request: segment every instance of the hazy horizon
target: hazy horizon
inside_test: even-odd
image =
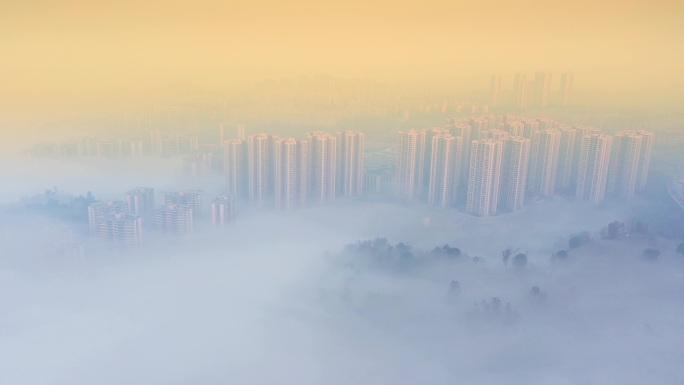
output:
[[[113,112],[150,106],[165,100],[187,101],[189,93],[240,95],[259,80],[319,74],[405,84],[418,88],[463,90],[475,94],[486,94],[491,74],[503,74],[512,85],[512,73],[523,71],[575,72],[575,104],[625,107],[670,108],[682,102],[684,55],[677,47],[684,30],[677,17],[684,11],[684,4],[672,1],[572,2],[434,1],[417,3],[380,1],[324,4],[311,1],[280,2],[260,1],[250,3],[161,1],[105,3],[82,1],[24,3],[19,1],[4,2],[0,18],[0,70],[3,86],[0,91],[1,125],[15,124]]]
[[[61,2],[2,0],[0,6],[0,273],[0,385],[270,385],[497,384],[582,385],[683,384],[684,334],[684,98],[683,1],[552,1],[457,0],[343,2],[295,1],[67,0]]]

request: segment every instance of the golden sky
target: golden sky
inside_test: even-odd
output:
[[[577,88],[602,87],[598,92],[634,95],[634,100],[671,100],[682,96],[684,59],[684,1],[589,1],[431,0],[403,2],[399,1],[220,1],[128,0],[108,1],[86,0],[38,1],[1,0],[0,11],[0,115],[27,117],[76,106],[85,108],[132,103],[191,88],[218,92],[263,78],[322,73],[336,76],[408,81],[481,75],[485,84],[490,73],[511,74],[518,71],[574,71]]]

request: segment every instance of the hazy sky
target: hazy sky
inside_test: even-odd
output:
[[[91,108],[128,103],[190,89],[221,91],[256,79],[314,73],[404,81],[469,76],[484,76],[494,72],[509,74],[522,70],[576,71],[576,87],[614,86],[619,93],[638,93],[646,100],[681,96],[683,85],[681,70],[684,66],[682,44],[684,3],[677,1],[552,1],[509,1],[491,0],[398,2],[388,1],[361,2],[277,1],[107,1],[66,0],[61,2],[4,0],[0,5],[0,113],[20,117],[67,107]]]

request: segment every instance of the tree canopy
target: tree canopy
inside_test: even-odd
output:
[[[524,268],[527,264],[527,258],[526,254],[522,253],[517,253],[513,259],[513,265],[517,268]]]
[[[677,253],[683,256],[684,256],[684,243],[681,243],[677,246],[676,251]]]
[[[643,252],[643,257],[648,260],[653,260],[657,259],[660,254],[660,251],[656,249],[650,248],[646,248]]]

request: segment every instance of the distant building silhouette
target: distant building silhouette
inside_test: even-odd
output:
[[[560,106],[565,107],[569,106],[571,102],[572,89],[573,83],[574,74],[570,72],[565,72],[561,74],[560,83],[560,98],[559,102]]]
[[[549,106],[551,90],[551,73],[545,72],[537,72],[533,83],[532,100],[534,107],[544,108]]]
[[[502,75],[492,75],[490,83],[490,105],[492,108],[496,108],[500,106],[501,102],[501,85]]]

